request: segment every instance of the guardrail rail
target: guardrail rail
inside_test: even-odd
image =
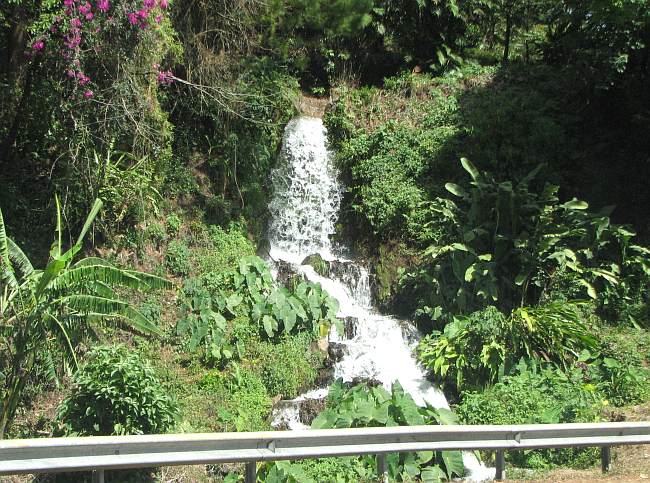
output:
[[[414,426],[269,432],[145,435],[0,440],[0,475],[84,471],[93,471],[93,482],[104,482],[104,470],[183,465],[212,464],[240,462],[245,463],[245,482],[250,483],[257,481],[257,462],[341,456],[377,455],[378,478],[387,481],[386,453],[434,450],[496,450],[496,480],[504,479],[504,453],[509,450],[574,447],[601,447],[602,471],[608,471],[610,466],[610,450],[611,446],[650,444],[650,422],[623,422],[618,423],[555,424],[493,426],[487,425]]]

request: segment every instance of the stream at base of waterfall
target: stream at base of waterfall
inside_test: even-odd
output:
[[[329,238],[334,232],[343,190],[327,146],[326,131],[320,118],[298,117],[290,121],[285,130],[278,168],[273,170],[271,178],[275,194],[269,206],[271,217],[269,229],[270,261],[292,267],[292,271],[320,284],[328,293],[339,301],[340,310],[338,315],[346,321],[345,334],[339,334],[333,328],[329,336],[329,344],[336,344],[342,354],[334,365],[334,377],[347,382],[355,380],[376,380],[389,390],[394,381],[398,381],[419,406],[429,404],[436,408],[450,408],[443,392],[431,383],[413,355],[413,349],[420,336],[413,324],[380,314],[373,308],[369,273],[363,266],[346,256],[344,247],[333,247]],[[295,429],[308,429],[300,420],[300,406],[305,400],[322,399],[327,396],[328,388],[321,388],[306,393],[293,400],[280,401],[274,411],[272,425]],[[494,469],[483,466],[472,452],[463,452],[463,460],[469,481],[484,481],[494,478]],[[330,262],[331,268],[328,278],[319,275],[311,265],[302,264],[306,257],[315,254]]]

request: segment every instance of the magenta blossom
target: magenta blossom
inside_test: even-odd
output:
[[[45,44],[43,40],[38,40],[34,42],[31,47],[35,52],[40,52],[44,49],[45,45]]]
[[[85,15],[91,11],[91,7],[89,3],[87,3],[79,7],[79,12],[83,15]]]
[[[78,83],[80,86],[83,86],[90,82],[90,78],[81,72],[77,73]]]
[[[142,9],[137,12],[137,16],[141,19],[144,20],[148,17],[149,13],[147,10],[143,9]]]
[[[94,18],[94,14],[91,12],[90,12],[85,15],[86,20],[90,21],[91,20]]]
[[[69,7],[73,6],[74,3],[73,0],[64,0],[64,6]]]
[[[71,26],[75,28],[79,28],[82,26],[82,22],[81,19],[77,18],[73,18],[70,23]]]
[[[138,17],[136,13],[134,13],[130,12],[132,13],[127,13],[127,17],[131,25],[135,25],[138,24]]]
[[[163,21],[164,16],[160,14],[155,17],[155,22],[159,24]]]
[[[75,49],[80,45],[81,41],[81,36],[77,33],[75,33],[75,34],[67,36],[65,42],[66,46],[70,49]]]
[[[171,70],[166,70],[168,71],[160,71],[157,76],[157,80],[159,84],[169,85],[170,84],[174,82],[174,76]]]
[[[101,11],[105,13],[110,9],[110,5],[109,0],[98,0],[97,3],[97,8]]]
[[[159,3],[160,8],[165,9],[167,9],[169,5],[169,1],[167,0],[160,0]]]
[[[84,93],[84,98],[88,99],[92,98],[94,94],[92,90],[86,90]]]
[[[147,8],[151,9],[151,8],[155,7],[155,0],[143,0],[143,5]]]

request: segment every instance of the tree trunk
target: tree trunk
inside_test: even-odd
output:
[[[35,349],[28,349],[27,352],[21,352],[16,354],[13,365],[12,370],[7,387],[7,391],[2,401],[0,420],[0,440],[4,439],[7,431],[16,411],[29,375],[33,368],[35,359]]]
[[[506,27],[504,41],[504,47],[502,63],[508,63],[509,59],[509,54],[511,37],[512,33],[512,18],[510,14],[506,18]]]

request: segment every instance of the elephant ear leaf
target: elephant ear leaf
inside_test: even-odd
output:
[[[451,479],[455,476],[463,476],[464,472],[464,467],[462,457],[462,453],[459,451],[442,451],[441,454],[445,467],[448,478]]]
[[[441,482],[447,478],[445,472],[437,465],[423,468],[420,475],[421,480],[426,483],[436,483]]]
[[[469,159],[463,157],[462,159],[461,157],[461,163],[464,169],[469,173],[472,178],[473,181],[477,181],[479,177],[479,172],[478,170]]]

